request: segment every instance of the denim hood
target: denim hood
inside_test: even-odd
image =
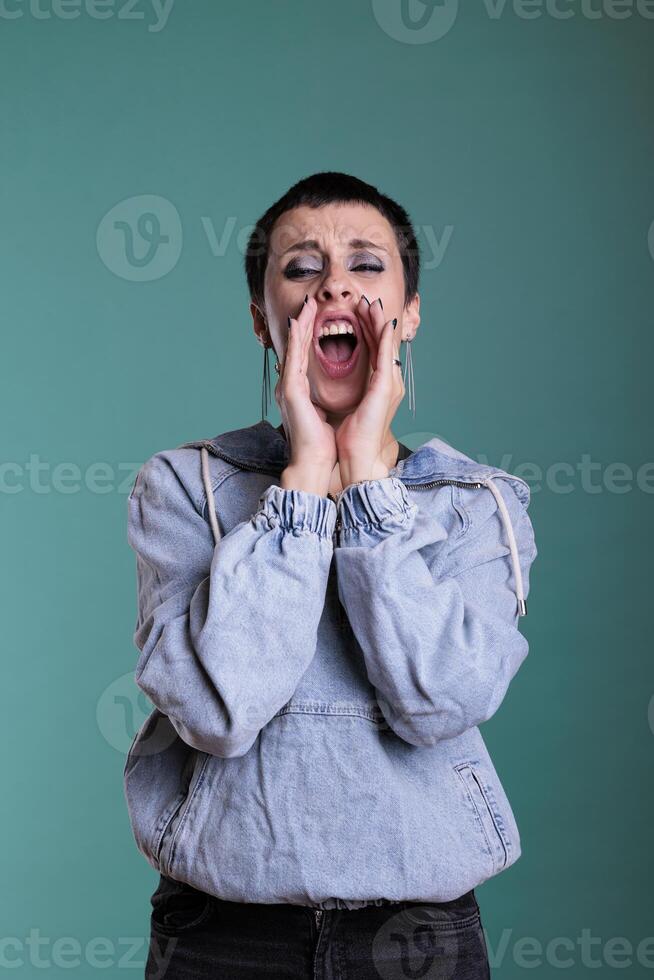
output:
[[[526,481],[498,467],[477,462],[439,438],[435,437],[422,445],[390,471],[389,475],[397,475],[406,486],[415,486],[440,480],[447,481],[454,480],[469,484],[478,483],[487,486],[496,498],[509,543],[513,568],[518,615],[527,615],[527,608],[511,518],[493,482],[498,477],[508,481],[517,496],[526,509],[530,501],[530,488]],[[284,434],[265,420],[248,427],[230,431],[210,439],[184,443],[184,447],[200,447],[204,453],[212,452],[239,467],[268,472],[278,477],[289,462],[289,446]],[[209,503],[212,496],[209,492],[209,468],[203,460],[203,477]],[[212,521],[215,541],[219,534],[216,523]]]
[[[136,557],[135,681],[154,707],[134,737],[124,765],[125,794],[135,843],[150,865],[163,874],[228,901],[296,904],[327,909],[406,901],[447,902],[510,867],[522,853],[517,821],[478,727],[497,712],[530,646],[518,627],[526,611],[530,568],[537,554],[526,482],[502,469],[477,462],[440,439],[431,438],[381,478],[351,485],[334,497],[279,486],[289,457],[283,430],[263,421],[154,453],[140,468],[128,499],[128,542]]]

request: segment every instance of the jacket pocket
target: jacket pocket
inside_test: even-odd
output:
[[[176,848],[185,822],[197,792],[202,783],[207,765],[212,756],[193,749],[189,754],[182,778],[182,785],[180,791],[163,814],[159,826],[159,832],[156,847],[156,860],[162,874],[171,877],[174,866]]]
[[[124,791],[133,835],[139,849],[154,868],[160,872],[158,858],[167,828],[185,799],[195,763],[195,750],[183,742],[167,717],[155,708],[144,722],[134,738],[126,756],[123,774]]]
[[[468,805],[472,807],[478,826],[479,830],[482,835],[491,858],[493,874],[502,870],[507,865],[510,842],[503,832],[503,825],[497,812],[494,797],[490,788],[485,784],[480,770],[470,761],[453,766],[460,779]]]

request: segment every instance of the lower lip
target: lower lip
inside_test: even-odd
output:
[[[359,339],[349,359],[343,362],[338,362],[332,361],[326,358],[320,346],[319,340],[315,338],[314,345],[317,359],[327,376],[337,380],[346,377],[352,373],[356,366],[359,356],[360,349],[363,342]]]

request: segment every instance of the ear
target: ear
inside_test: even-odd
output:
[[[271,340],[265,315],[254,302],[251,302],[249,307],[253,322],[253,328],[259,342],[262,347],[270,346]]]
[[[416,333],[420,324],[420,296],[417,292],[403,312],[403,333],[402,340],[412,340]]]

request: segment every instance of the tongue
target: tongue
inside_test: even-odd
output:
[[[353,348],[351,341],[346,340],[344,336],[333,335],[327,337],[321,341],[321,348],[327,360],[338,363],[347,361],[351,356]]]

